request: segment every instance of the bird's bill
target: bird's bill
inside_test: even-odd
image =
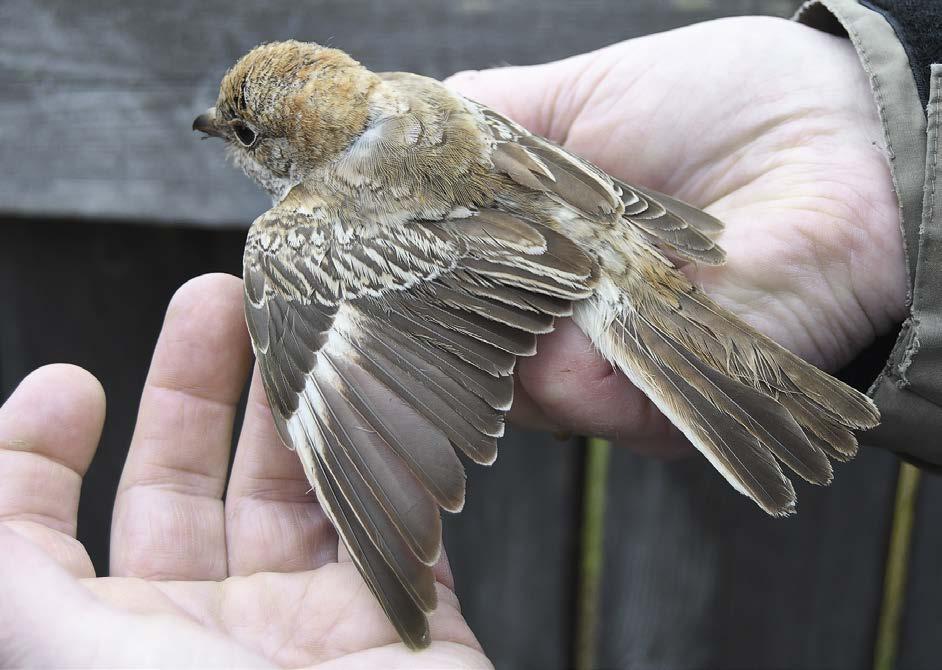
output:
[[[224,133],[217,123],[216,111],[216,107],[211,107],[201,114],[193,121],[192,130],[202,132],[208,137],[217,137],[221,138],[225,137]]]

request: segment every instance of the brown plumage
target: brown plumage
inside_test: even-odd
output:
[[[244,256],[246,317],[278,432],[287,446],[296,450],[321,502],[360,571],[405,643],[416,648],[429,644],[426,615],[437,605],[432,570],[441,550],[440,507],[457,513],[464,504],[465,474],[458,452],[480,464],[491,464],[512,398],[515,359],[535,353],[537,335],[551,331],[556,317],[571,315],[604,355],[645,392],[736,489],[774,516],[792,512],[796,496],[782,464],[812,483],[825,484],[833,478],[829,457],[845,461],[857,451],[853,430],[875,426],[879,415],[869,399],[799,359],[712,302],[676,269],[677,262],[723,263],[725,255],[714,239],[723,226],[710,215],[665,195],[619,182],[585,161],[427,78],[404,73],[373,74],[341,52],[311,44],[287,42],[260,46],[238,62],[223,80],[218,105],[196,120],[194,128],[227,140],[234,160],[272,195],[275,205],[253,223]]]

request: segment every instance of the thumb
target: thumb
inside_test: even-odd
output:
[[[617,43],[595,51],[540,65],[496,68],[489,70],[459,72],[443,82],[458,93],[503,113],[535,134],[540,135],[591,161],[614,176],[665,191],[666,180],[673,177],[673,171],[667,167],[691,163],[689,144],[698,138],[698,126],[689,122],[685,106],[663,104],[675,94],[677,61],[664,56],[678,37],[667,33]],[[681,75],[689,77],[689,72],[680,67]]]
[[[524,126],[529,130],[561,144],[565,139],[584,102],[585,87],[576,86],[593,60],[594,52],[540,65],[502,67],[486,70],[458,72],[445,80],[444,84],[464,96],[492,108]]]

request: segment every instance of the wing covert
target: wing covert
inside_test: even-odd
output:
[[[679,200],[653,190],[631,185],[613,178],[589,163],[543,138],[535,135],[489,108],[473,103],[479,110],[494,139],[492,159],[495,168],[507,175],[520,186],[545,193],[559,203],[598,223],[626,223],[639,229],[656,245],[685,259],[712,265],[725,263],[725,252],[713,240],[724,227],[719,220]]]

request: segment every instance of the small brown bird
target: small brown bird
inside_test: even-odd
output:
[[[216,106],[197,118],[192,128],[226,140],[236,163],[272,195],[274,203],[250,228],[244,256],[245,308],[249,329],[278,432],[286,445],[296,451],[321,503],[367,583],[406,644],[417,649],[430,643],[426,615],[437,606],[432,567],[441,553],[440,507],[455,513],[464,506],[465,472],[457,451],[479,464],[492,464],[511,402],[515,357],[535,354],[538,335],[552,331],[555,318],[571,316],[604,356],[646,394],[733,486],[773,516],[793,512],[796,494],[779,461],[810,482],[825,485],[833,478],[829,457],[847,461],[858,449],[852,429],[872,428],[880,418],[870,399],[804,362],[711,301],[676,268],[680,262],[723,264],[724,253],[713,240],[723,226],[708,214],[665,195],[620,182],[580,158],[430,79],[407,73],[373,73],[339,50],[294,41],[259,45],[225,74]]]

